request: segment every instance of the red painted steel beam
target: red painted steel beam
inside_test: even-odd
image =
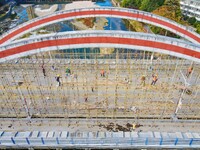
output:
[[[134,12],[126,12],[114,10],[97,10],[94,9],[90,10],[84,10],[72,12],[63,12],[62,14],[58,14],[54,16],[48,16],[43,18],[39,20],[34,22],[30,22],[30,23],[10,33],[1,39],[0,40],[0,44],[2,44],[6,42],[8,40],[12,38],[17,38],[20,33],[26,33],[26,31],[32,28],[36,29],[40,24],[40,26],[44,24],[45,25],[49,23],[50,24],[53,22],[61,20],[61,19],[66,20],[74,18],[79,18],[88,17],[88,15],[92,16],[104,16],[102,15],[111,16],[116,16],[120,18],[124,18],[128,17],[134,19],[134,20],[141,19],[145,22],[145,20],[154,23],[161,25],[159,26],[164,26],[172,29],[193,39],[196,43],[200,43],[200,37],[187,30],[183,29],[180,27],[168,22],[161,20],[162,19],[152,17],[147,15],[141,14]]]
[[[30,51],[39,49],[43,48],[47,48],[53,46],[66,46],[75,45],[94,44],[119,44],[133,46],[139,46],[161,49],[161,54],[163,49],[164,50],[171,52],[174,52],[185,55],[190,56],[195,58],[200,59],[200,52],[195,51],[188,48],[183,47],[154,41],[138,39],[131,38],[113,37],[109,37],[101,36],[99,37],[85,37],[71,38],[61,39],[49,40],[45,40],[41,42],[38,42],[27,44],[20,46],[12,48],[9,48],[5,50],[0,52],[0,59],[3,58],[17,54],[24,53],[22,52],[26,52],[28,53]]]

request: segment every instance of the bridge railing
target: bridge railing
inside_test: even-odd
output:
[[[114,37],[129,38],[140,39],[144,40],[160,42],[172,45],[174,45],[182,47],[187,48],[200,52],[200,45],[187,42],[182,40],[170,38],[168,37],[150,34],[140,33],[120,31],[102,31],[88,30],[90,31],[84,30],[86,31],[76,31],[64,32],[55,34],[42,35],[38,35],[38,36],[26,39],[22,39],[17,41],[15,41],[10,44],[8,44],[0,46],[0,51],[4,51],[4,50],[16,47],[22,46],[28,44],[45,41],[51,40],[68,39],[82,37]]]
[[[30,146],[57,147],[57,146],[62,147],[66,146],[89,147],[93,146],[98,147],[121,147],[125,148],[142,147],[150,147],[148,146],[154,147],[183,148],[196,148],[200,147],[200,133],[192,133],[188,132],[184,133],[180,132],[137,132],[134,131],[130,132],[74,132],[63,131],[59,132],[50,131],[42,132],[38,131],[28,132],[30,131],[24,132],[8,132],[0,131],[0,148],[4,146],[18,147],[22,146],[26,146],[26,147]]]

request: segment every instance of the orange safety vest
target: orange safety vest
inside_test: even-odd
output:
[[[189,67],[191,68],[188,68],[188,72],[191,73],[193,69],[194,68]]]
[[[157,76],[154,76],[153,79],[153,81],[156,81],[157,80]]]

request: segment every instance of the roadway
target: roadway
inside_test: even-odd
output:
[[[126,126],[127,123],[132,124],[132,123],[140,125],[135,131],[174,131],[187,132],[188,129],[195,132],[199,131],[200,106],[200,94],[199,65],[194,63],[194,71],[191,76],[187,80],[190,84],[191,95],[184,93],[181,107],[177,114],[178,120],[173,120],[173,116],[182,92],[181,89],[185,83],[181,72],[185,75],[187,68],[191,65],[191,61],[178,59],[170,60],[166,55],[158,56],[156,53],[153,61],[141,59],[132,59],[144,56],[143,52],[135,54],[126,53],[117,55],[113,54],[111,60],[100,54],[92,53],[77,54],[72,52],[65,55],[69,58],[61,59],[64,53],[52,52],[44,54],[45,59],[40,59],[42,58],[40,54],[32,56],[28,59],[22,59],[1,63],[0,72],[0,93],[1,97],[0,102],[0,123],[1,130],[13,131],[20,130],[41,130],[46,131],[55,130],[59,131],[67,129],[71,131],[117,131],[116,127],[120,125],[121,129],[131,131]],[[70,68],[73,74],[77,74],[77,79],[65,76],[66,65]],[[158,73],[159,79],[155,86],[151,86],[152,77],[152,73]],[[61,75],[62,86],[58,87],[56,85],[55,77],[58,73]],[[143,74],[146,75],[146,86],[140,85],[140,79]],[[83,55],[85,58],[98,56],[105,59],[82,59]],[[107,72],[105,77],[100,76],[101,68]],[[41,67],[44,63],[45,72],[47,76],[45,78]],[[151,53],[146,51],[146,55],[150,59]],[[52,71],[52,65],[57,69]],[[84,102],[87,95],[88,101]],[[93,93],[91,87],[95,87]],[[115,124],[109,128],[111,123]],[[50,55],[52,57],[47,59]],[[31,119],[26,117],[33,117]],[[129,81],[125,80],[126,77]]]

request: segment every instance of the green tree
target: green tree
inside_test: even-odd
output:
[[[158,0],[160,1],[156,0],[122,0],[121,2],[121,6],[123,7],[134,8],[138,8],[138,9],[150,12],[156,9],[160,6],[164,4],[164,0]]]
[[[121,5],[122,7],[126,7],[127,5],[127,0],[122,0]]]
[[[149,6],[150,0],[142,0],[140,8],[140,10],[144,10],[145,11],[150,10],[147,8],[151,7]]]
[[[197,21],[195,24],[196,32],[200,34],[200,21]]]
[[[188,20],[188,22],[191,24],[189,25],[194,25],[196,22],[197,21],[195,17],[190,17]]]
[[[141,6],[142,0],[135,0],[135,3],[136,7],[140,8],[139,7]]]
[[[121,3],[122,8],[123,7],[132,8],[139,8],[141,2],[139,1],[141,0],[122,0]]]

